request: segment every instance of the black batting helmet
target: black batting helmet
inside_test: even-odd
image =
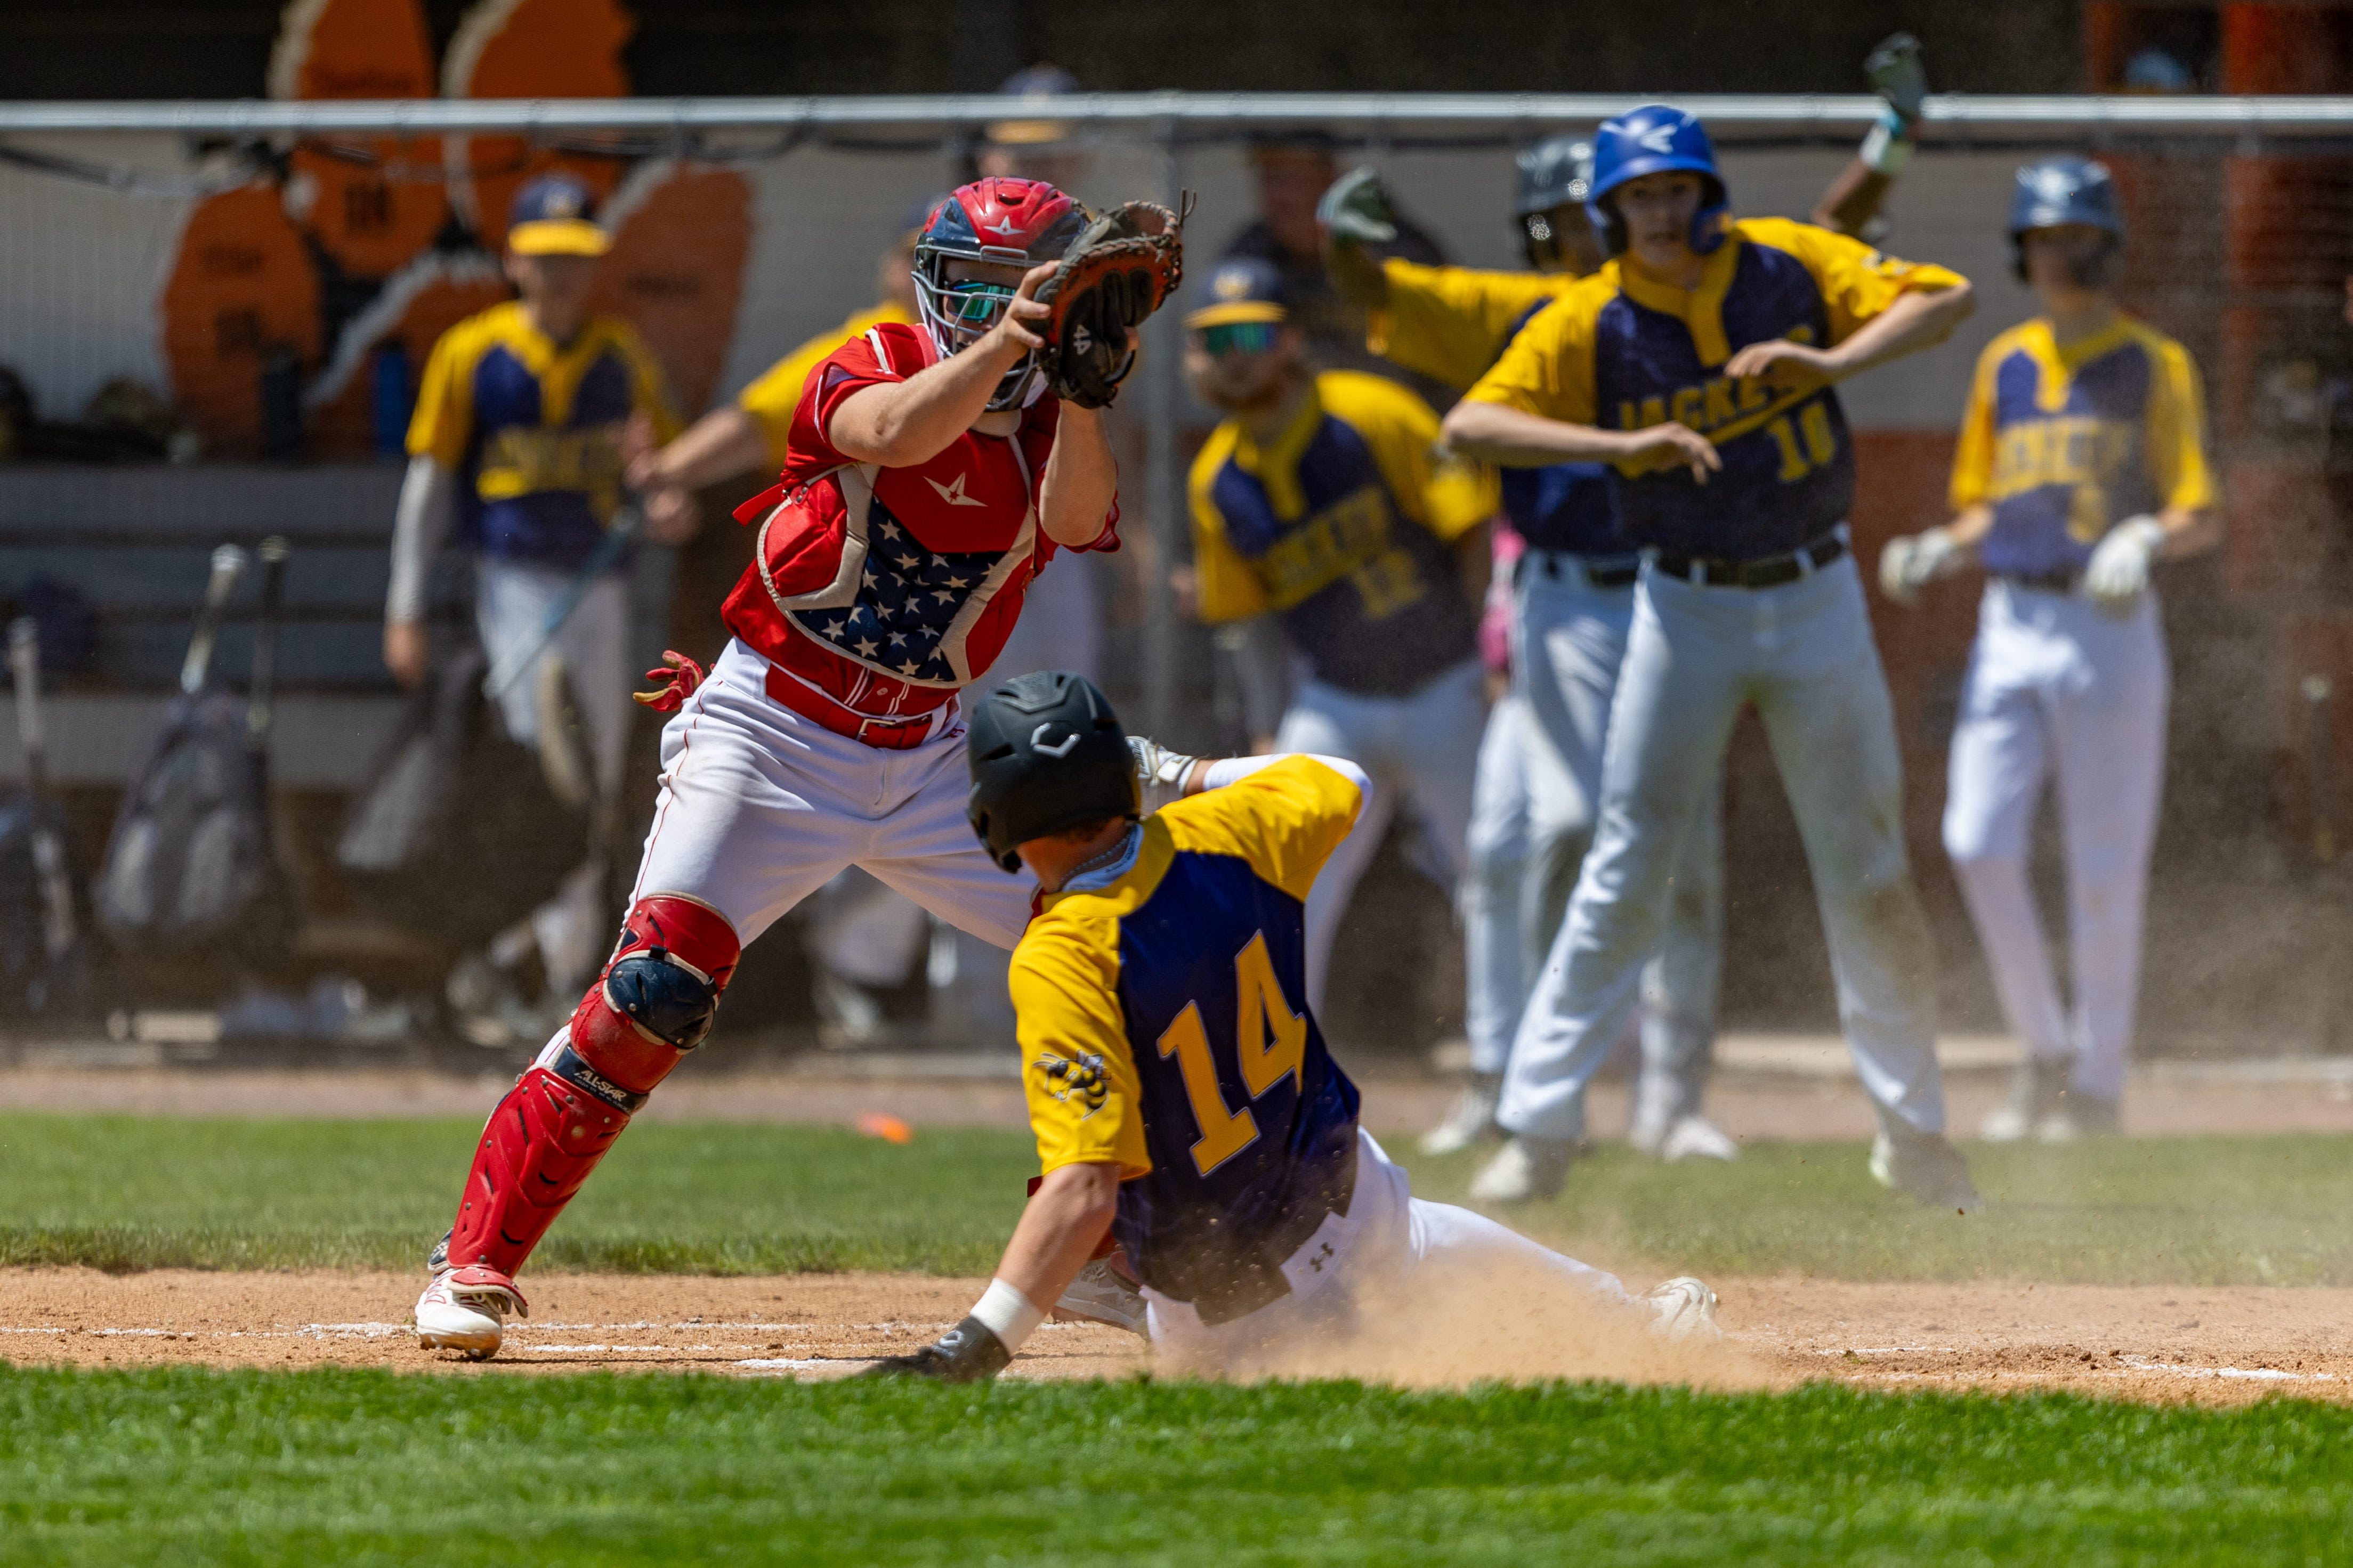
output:
[[[1018,844],[1105,818],[1141,816],[1141,787],[1124,729],[1106,697],[1087,679],[1069,672],[1047,671],[1023,675],[994,689],[972,707],[968,718],[967,757],[972,777],[966,816],[994,859],[1008,871],[1019,870]]]

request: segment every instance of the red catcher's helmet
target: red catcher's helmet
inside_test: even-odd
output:
[[[1001,318],[1014,293],[1013,285],[947,279],[948,263],[957,260],[1028,268],[1060,259],[1088,223],[1084,210],[1062,191],[1044,182],[991,176],[956,189],[937,205],[915,240],[913,276],[923,323],[942,357],[952,355],[985,334]],[[1032,398],[1038,386],[1036,355],[1033,352],[1009,369],[987,405],[991,410],[1021,406]]]

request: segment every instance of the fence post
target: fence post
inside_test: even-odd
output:
[[[1187,551],[1187,500],[1178,448],[1182,402],[1180,306],[1155,312],[1145,325],[1145,469],[1143,497],[1151,536],[1146,554],[1145,615],[1141,659],[1143,707],[1149,733],[1171,736],[1176,711],[1178,629],[1169,573]],[[1170,116],[1155,122],[1155,137],[1159,152],[1159,200],[1175,211],[1181,200],[1182,167],[1178,121]]]

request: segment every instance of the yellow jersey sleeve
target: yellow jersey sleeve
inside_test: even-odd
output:
[[[2215,505],[2218,496],[2206,450],[2202,389],[2198,370],[2187,350],[2176,341],[2159,338],[2151,355],[2155,362],[2147,416],[2145,448],[2152,479],[2166,509],[2188,510],[2200,510]]]
[[[1356,429],[1365,438],[1388,488],[1408,517],[1449,542],[1493,516],[1500,505],[1499,481],[1493,470],[1440,452],[1440,419],[1416,394],[1382,377],[1337,370],[1317,376],[1317,393],[1327,413]]]
[[[1312,757],[1293,754],[1228,785],[1189,796],[1163,808],[1155,817],[1166,825],[1177,850],[1232,855],[1248,861],[1259,877],[1303,902],[1323,866],[1353,827],[1363,803],[1354,782]]]
[[[1557,295],[1573,280],[1564,277],[1422,265],[1391,258],[1384,265],[1388,301],[1368,316],[1367,348],[1395,363],[1456,388],[1469,387],[1491,367],[1513,327],[1531,308]]]
[[[1981,353],[1974,374],[1957,446],[1949,489],[1950,505],[1957,512],[1992,500],[1995,447],[1995,383],[2000,363],[2013,351],[2010,336],[2005,332]]]
[[[650,418],[658,443],[666,444],[681,434],[683,425],[662,369],[633,326],[617,320],[610,323],[613,343],[629,370],[633,412],[645,414]]]
[[[805,341],[743,389],[736,401],[759,428],[771,468],[781,468],[786,460],[789,428],[809,374],[836,350],[875,325],[885,322],[908,322],[910,318],[894,305],[884,305],[851,315],[840,327]]]
[[[406,440],[411,457],[426,457],[452,470],[462,462],[472,434],[471,394],[473,371],[489,339],[477,316],[457,323],[440,335],[427,359]]]
[[[1238,428],[1229,423],[1217,428],[1198,454],[1190,473],[1189,494],[1199,619],[1212,625],[1248,618],[1266,612],[1270,606],[1261,574],[1231,544],[1213,494],[1216,479],[1235,450]]]
[[[1119,965],[1117,918],[1103,914],[1058,916],[1050,910],[1033,921],[1017,946],[1011,962],[1009,985],[1023,1059],[1022,1082],[1043,1173],[1073,1163],[1115,1163],[1123,1180],[1147,1174],[1153,1169],[1145,1133],[1140,1089],[1117,991]]]
[[[1610,279],[1596,286],[1595,279],[1583,279],[1554,304],[1539,312],[1512,341],[1496,363],[1464,395],[1466,400],[1497,404],[1546,418],[1574,425],[1593,426],[1597,419],[1594,356],[1594,323],[1600,309],[1615,294],[1614,268],[1597,277]]]
[[[1960,274],[1933,264],[1909,262],[1881,253],[1858,239],[1808,224],[1783,219],[1742,220],[1737,226],[1744,237],[1794,255],[1815,279],[1828,311],[1831,347],[1846,339],[1906,293],[1939,291],[1966,284]]]

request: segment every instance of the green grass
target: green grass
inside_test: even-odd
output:
[[[979,1388],[752,1383],[700,1377],[409,1378],[383,1373],[0,1372],[0,1563],[2324,1563],[2353,1553],[2353,1411],[2281,1400],[2232,1411],[2122,1406],[2062,1397],[1889,1396],[1820,1385],[1783,1396],[1561,1384],[1419,1394],[1338,1384],[1238,1387],[1143,1382]]]
[[[1737,1164],[1661,1166],[1612,1147],[1577,1165],[1563,1198],[1511,1215],[1521,1229],[1577,1252],[1714,1275],[1788,1272],[1860,1279],[2003,1278],[2163,1284],[2353,1284],[2353,1139],[2287,1136],[2119,1141],[2060,1148],[1971,1149],[1991,1209],[1966,1216],[1917,1210],[1869,1183],[1861,1145],[1757,1145]],[[478,1125],[446,1121],[205,1121],[19,1114],[0,1116],[0,1264],[79,1263],[108,1268],[412,1267],[448,1223]],[[1018,1211],[1035,1157],[1025,1135],[979,1131],[925,1131],[903,1148],[828,1128],[647,1123],[631,1130],[538,1252],[533,1268],[726,1273],[869,1268],[978,1274],[992,1266]],[[1477,1160],[1409,1157],[1418,1194],[1459,1199]]]

